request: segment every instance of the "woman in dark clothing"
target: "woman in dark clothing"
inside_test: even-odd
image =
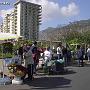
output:
[[[63,59],[65,60],[65,66],[67,66],[67,48],[63,47],[62,51],[63,55]]]
[[[80,46],[79,44],[77,47],[76,56],[77,54],[78,64],[79,66],[83,66],[83,52],[81,47]]]
[[[19,46],[18,53],[19,54],[21,58],[21,62],[23,62],[23,46],[22,43],[20,48]]]
[[[36,68],[39,62],[40,53],[37,46],[37,42],[35,41],[31,47],[33,59],[34,61],[34,73],[36,73]]]

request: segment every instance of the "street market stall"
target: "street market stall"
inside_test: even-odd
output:
[[[15,40],[17,40],[19,38],[19,36],[15,34],[10,34],[10,33],[0,33],[0,45],[1,45],[1,50],[2,50],[2,58],[0,59],[0,63],[1,65],[0,66],[2,67],[0,68],[1,70],[0,70],[0,73],[1,75],[0,75],[0,85],[2,85],[2,84],[5,85],[5,84],[8,84],[11,83],[11,80],[10,77],[8,77],[8,75],[5,75],[5,68],[7,65],[6,65],[6,58],[4,58],[3,54],[5,54],[3,53],[4,52],[4,47],[3,47],[3,44],[8,43],[8,42],[11,42],[13,45]],[[10,63],[10,61],[9,62]],[[10,59],[9,59],[10,60]],[[12,60],[12,59],[11,60]],[[12,62],[12,61],[11,62]]]

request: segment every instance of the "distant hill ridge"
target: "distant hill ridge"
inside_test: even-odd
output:
[[[83,32],[90,31],[90,19],[86,20],[82,20],[73,22],[71,22],[67,25],[62,26],[64,25],[62,25],[58,27],[54,28],[53,27],[49,27],[46,29],[39,32],[39,40],[57,40],[61,38],[63,38],[63,36],[65,36],[68,32],[73,31],[77,31],[82,33]]]

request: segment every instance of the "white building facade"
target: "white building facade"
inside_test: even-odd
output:
[[[15,24],[15,31],[18,36],[22,36],[26,39],[34,40],[38,40],[39,32],[39,27],[41,20],[40,22],[41,16],[41,5],[34,4],[29,2],[19,0],[19,1],[14,4],[15,10],[14,9],[15,16],[15,20],[14,18]]]
[[[0,27],[0,32],[5,33],[18,34],[16,35],[21,36],[26,39],[33,40],[38,40],[39,34],[39,27],[41,23],[41,5],[36,4],[28,2],[22,0],[18,0],[14,5],[14,8],[10,14],[6,14],[5,18],[3,19],[3,23]]]
[[[10,33],[10,14],[6,14],[4,19],[3,22],[3,33]]]
[[[3,23],[1,23],[0,28],[0,33],[4,32],[3,31]]]
[[[14,29],[15,25],[14,24],[14,11],[12,11],[10,15],[10,32],[11,34],[15,34]]]

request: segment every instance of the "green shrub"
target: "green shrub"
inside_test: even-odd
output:
[[[3,53],[0,53],[0,58],[12,58],[14,56],[10,53],[5,53],[7,54]]]

